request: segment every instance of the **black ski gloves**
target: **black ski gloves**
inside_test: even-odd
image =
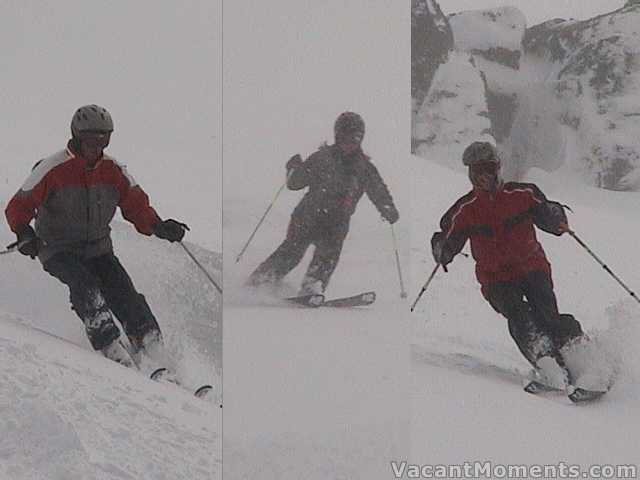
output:
[[[7,250],[17,246],[20,253],[33,259],[35,259],[38,254],[39,248],[39,240],[34,230],[30,225],[26,225],[17,235],[17,241],[7,246]]]
[[[154,226],[154,233],[157,237],[173,242],[178,242],[182,240],[186,232],[191,229],[185,224],[172,219],[168,219],[160,222]]]
[[[399,213],[394,205],[384,205],[381,209],[381,214],[384,219],[392,225],[398,221],[399,217]]]
[[[292,169],[295,169],[301,166],[303,162],[302,158],[301,158],[300,154],[295,154],[290,158],[286,164],[287,175]]]
[[[546,201],[537,207],[534,212],[534,222],[537,227],[548,233],[559,236],[569,231],[568,222],[565,210],[565,206],[555,201]]]
[[[446,266],[451,263],[455,255],[455,254],[449,246],[447,242],[447,238],[443,232],[436,232],[431,239],[431,244],[433,257],[436,263],[442,265],[446,273],[447,269]]]

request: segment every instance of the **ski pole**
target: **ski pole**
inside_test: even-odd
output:
[[[262,217],[259,221],[246,243],[238,255],[236,259],[236,263],[238,263],[245,252],[256,233],[274,204],[278,197],[284,189],[287,182],[285,181],[279,189],[274,197],[272,201],[267,208]]]
[[[202,271],[205,275],[218,291],[222,295],[222,290],[220,286],[216,282],[206,269],[202,265],[189,250],[183,242],[179,242],[180,246],[184,249],[187,254],[195,263]]]
[[[393,223],[390,225],[391,229],[393,241],[394,250],[399,279],[400,289],[400,297],[404,299],[408,296],[405,290],[402,274],[400,261],[398,249],[396,236]]]
[[[640,300],[632,290],[626,286],[618,276],[614,274],[608,266],[587,246],[572,230],[568,230],[568,232],[588,253],[602,266],[604,270],[612,276],[639,304]]]
[[[441,265],[442,264],[437,264],[422,288],[418,296],[411,307],[411,312],[413,312],[415,307],[422,296],[427,289]]]

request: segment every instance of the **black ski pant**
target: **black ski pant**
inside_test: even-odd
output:
[[[320,280],[323,292],[326,288],[339,260],[345,238],[349,230],[349,218],[337,221],[331,216],[320,215],[315,217],[308,217],[293,214],[288,227],[286,237],[280,245],[250,276],[249,284],[256,285],[266,282],[278,282],[298,265],[311,245],[315,245],[315,251],[304,278],[302,286],[302,291],[308,285]]]
[[[119,337],[120,332],[113,320],[112,313],[118,318],[134,349],[138,350],[142,344],[142,338],[148,333],[154,331],[159,335],[160,330],[156,320],[148,305],[144,296],[136,291],[131,279],[117,258],[112,252],[101,256],[85,259],[70,252],[62,252],[54,256],[43,264],[43,269],[69,287],[72,308],[84,323],[87,335],[93,348],[99,350],[103,348]]]
[[[538,359],[546,355],[553,354],[570,340],[583,334],[580,323],[570,314],[559,314],[551,277],[549,273],[537,270],[516,281],[496,283],[488,286],[485,291],[486,298],[495,310],[507,318],[509,331],[521,352],[535,368]]]

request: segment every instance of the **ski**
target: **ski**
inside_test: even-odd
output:
[[[376,301],[376,292],[370,291],[347,297],[340,297],[326,300],[323,294],[314,294],[291,297],[285,298],[285,301],[305,307],[317,308],[318,307],[333,307],[337,308],[365,306],[370,305]]]
[[[578,387],[567,396],[572,402],[577,403],[585,402],[595,400],[601,397],[607,393],[607,391],[599,391],[589,390]]]
[[[523,387],[524,391],[531,394],[537,394],[547,392],[562,392],[563,390],[553,386],[551,386],[535,380],[532,380]]]
[[[160,367],[155,370],[150,374],[149,378],[152,380],[165,383],[170,383],[174,385],[178,386],[187,390],[177,379],[175,375],[166,368]],[[213,388],[211,385],[205,384],[196,389],[193,393],[194,397],[202,399],[205,398],[207,395]]]
[[[373,290],[368,292],[364,292],[357,295],[346,297],[341,297],[328,300],[324,301],[321,306],[326,307],[352,307],[365,306],[370,305],[375,302],[376,298],[376,294]]]
[[[325,299],[324,295],[320,294],[312,294],[308,295],[305,295],[285,298],[284,300],[290,303],[304,307],[316,308],[320,306],[324,303]]]

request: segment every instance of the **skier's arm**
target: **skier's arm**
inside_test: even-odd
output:
[[[533,217],[535,225],[542,230],[553,235],[559,236],[569,231],[567,216],[563,205],[558,202],[552,201],[547,201],[535,208]]]
[[[386,184],[382,179],[376,167],[371,163],[367,161],[365,175],[365,191],[368,197],[386,221],[393,224],[399,219],[399,214],[394,204],[393,199]]]
[[[451,262],[456,255],[462,250],[469,236],[468,230],[465,223],[465,218],[464,209],[466,204],[465,197],[462,197],[444,214],[440,221],[441,232],[435,232],[431,239],[432,254],[436,263],[443,265],[446,271],[446,265]]]
[[[295,154],[286,164],[287,176],[287,187],[291,190],[300,190],[308,186],[311,182],[314,176],[316,158],[312,155],[305,161],[303,161],[299,154]]]
[[[532,193],[532,215],[534,224],[543,231],[559,236],[568,231],[568,220],[563,205],[558,202],[548,200],[539,188],[535,184],[530,184],[526,186]]]
[[[10,228],[14,233],[19,234],[26,229],[35,216],[38,208],[40,207],[47,195],[48,190],[47,185],[47,176],[36,170],[34,170],[18,192],[11,198],[5,210],[5,215]]]
[[[161,222],[160,217],[150,205],[148,196],[127,172],[125,166],[117,165],[119,172],[117,186],[120,196],[119,204],[123,217],[134,225],[137,231],[145,235],[152,235],[157,224]]]

